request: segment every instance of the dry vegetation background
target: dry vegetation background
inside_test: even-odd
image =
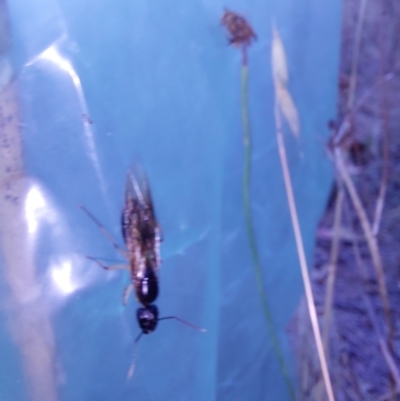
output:
[[[358,400],[375,401],[400,400],[400,0],[343,0],[343,7],[338,112],[337,120],[329,122],[332,134],[326,149],[336,170],[336,180],[326,210],[318,228],[312,277],[315,300],[336,401]],[[300,389],[299,400],[327,400],[305,301],[303,301],[290,327],[299,370]]]

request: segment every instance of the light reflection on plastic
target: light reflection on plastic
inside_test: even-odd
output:
[[[108,194],[98,158],[96,148],[92,126],[83,116],[89,115],[83,89],[80,78],[69,59],[60,52],[59,47],[67,38],[64,35],[27,64],[27,66],[33,66],[41,68],[41,66],[49,67],[60,73],[69,77],[74,87],[81,113],[78,117],[80,118],[83,124],[83,131],[86,144],[86,152],[93,165],[101,189],[105,200],[108,201]],[[41,222],[45,221],[53,225],[53,233],[60,229],[59,217],[56,212],[48,203],[38,187],[32,187],[29,192],[26,199],[25,211],[29,233],[34,236],[40,227]],[[68,295],[75,291],[82,285],[81,281],[77,280],[76,265],[69,259],[63,259],[51,264],[49,271],[49,276],[58,292],[64,295]]]
[[[50,46],[29,63],[26,65],[31,65],[40,60],[49,62],[68,74],[72,81],[78,97],[82,113],[81,117],[84,124],[84,133],[86,140],[88,151],[88,156],[92,161],[105,199],[108,199],[107,191],[97,154],[94,138],[91,126],[83,116],[89,115],[80,79],[69,60],[62,55],[57,48],[57,42]]]
[[[60,54],[56,46],[52,45],[40,54],[38,58],[46,60],[51,62],[64,71],[70,76],[76,90],[79,100],[80,104],[83,114],[87,115],[88,113],[87,107],[80,79],[70,62]],[[85,135],[88,141],[89,153],[90,157],[94,163],[97,170],[100,171],[100,166],[96,154],[95,144],[93,138],[93,134],[91,130],[90,125],[85,123]]]
[[[79,78],[72,66],[70,62],[62,56],[54,45],[52,45],[40,54],[39,58],[46,59],[51,62],[57,65],[61,69],[65,71],[71,78],[77,91],[82,105],[85,105],[81,83]]]
[[[39,186],[32,185],[27,194],[25,202],[25,216],[27,223],[29,234],[34,238],[38,230],[43,224],[45,222],[53,226],[53,234],[58,230],[56,226],[60,226],[56,211],[52,207],[50,203],[46,201],[45,195],[41,191]],[[72,268],[72,263],[70,259],[65,259],[58,263],[52,264],[50,268],[50,276],[58,291],[65,295],[71,294],[73,292],[78,289],[78,285],[73,281],[72,277],[73,273]]]
[[[63,261],[60,265],[52,266],[51,270],[51,274],[53,281],[61,292],[66,295],[70,294],[77,289],[77,285],[74,284],[72,280],[72,266],[71,261],[67,260],[68,261]]]
[[[25,206],[25,216],[27,221],[29,234],[35,234],[37,230],[38,224],[38,220],[40,220],[43,214],[43,212],[46,208],[46,203],[44,198],[42,194],[39,189],[34,185],[29,191],[26,197]]]

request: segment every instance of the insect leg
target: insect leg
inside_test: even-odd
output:
[[[101,262],[99,259],[88,256],[86,256],[86,258],[93,261],[99,265],[101,267],[106,270],[111,270],[124,269],[128,269],[129,271],[129,266],[125,264],[121,264],[111,265],[108,266]]]
[[[87,210],[83,205],[79,205],[79,208],[83,210],[95,224],[96,224],[103,234],[111,243],[114,247],[124,258],[128,259],[128,255],[126,251],[119,246],[115,241],[111,235],[101,223],[94,217],[92,213]]]
[[[203,328],[197,326],[182,319],[178,317],[174,316],[166,316],[168,317],[163,317],[158,319],[158,321],[170,319],[174,319],[177,320],[182,323],[186,325],[202,332],[206,332],[207,330]]]
[[[129,296],[131,293],[133,289],[133,284],[129,284],[125,289],[123,295],[123,305],[126,306]]]

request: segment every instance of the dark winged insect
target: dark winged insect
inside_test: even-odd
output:
[[[136,346],[142,335],[151,333],[156,329],[158,322],[162,320],[173,319],[201,331],[206,331],[176,316],[159,317],[158,307],[154,304],[159,292],[159,285],[158,272],[161,262],[160,254],[161,230],[156,217],[147,178],[143,171],[136,167],[135,170],[131,169],[127,174],[124,206],[121,219],[123,236],[127,250],[120,247],[101,223],[82,205],[80,207],[94,222],[114,247],[129,263],[107,266],[97,259],[89,256],[87,258],[94,261],[105,270],[126,269],[130,272],[131,283],[127,286],[123,294],[123,306],[127,303],[130,293],[134,290],[137,300],[142,306],[137,309],[136,315],[141,331],[135,340],[135,352]],[[135,366],[133,361],[128,373],[128,377],[132,376]]]

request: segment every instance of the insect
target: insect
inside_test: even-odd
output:
[[[235,46],[247,46],[251,44],[251,41],[257,39],[257,37],[253,30],[251,26],[244,17],[232,11],[225,9],[224,13],[221,19],[221,24],[227,28],[230,34],[229,43]]]
[[[137,309],[136,316],[141,331],[135,340],[134,349],[142,335],[151,333],[156,329],[158,322],[162,320],[173,319],[200,331],[206,331],[176,316],[159,317],[158,307],[154,303],[158,296],[159,288],[158,270],[161,264],[160,249],[160,244],[162,240],[161,229],[157,221],[148,181],[144,172],[137,166],[133,169],[129,170],[126,179],[125,200],[121,218],[122,232],[126,247],[126,250],[120,247],[101,223],[82,205],[79,206],[99,228],[107,239],[112,243],[114,248],[130,263],[107,266],[102,263],[99,259],[88,256],[87,258],[94,261],[105,270],[126,269],[130,272],[131,283],[125,289],[123,295],[123,304],[125,306],[133,289],[136,297],[141,306]],[[127,377],[132,377],[134,366],[133,362]]]

